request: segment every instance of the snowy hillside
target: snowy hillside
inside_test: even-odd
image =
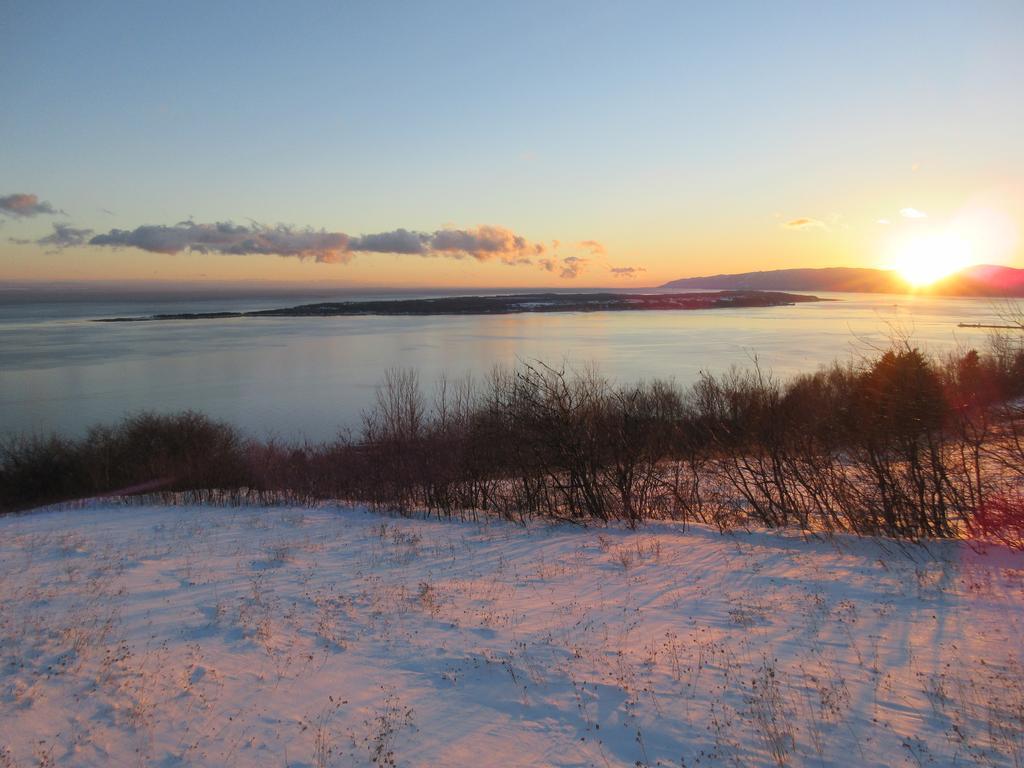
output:
[[[0,766],[219,765],[302,766],[396,765],[735,766],[1024,765],[1024,555],[951,543],[923,548],[864,540],[806,541],[797,535],[735,534],[657,524],[637,531],[403,520],[345,509],[99,507],[0,518]]]

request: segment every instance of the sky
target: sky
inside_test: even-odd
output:
[[[1024,1],[954,2],[386,2],[34,2],[6,0],[0,39],[0,281],[153,280],[186,281],[266,281],[363,286],[647,286],[681,277],[791,267],[898,266],[902,260],[934,261],[934,244],[945,258],[1024,266],[1024,44]]]

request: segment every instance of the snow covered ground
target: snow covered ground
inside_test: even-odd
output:
[[[658,524],[636,531],[396,519],[349,509],[145,507],[101,506],[0,518],[0,766],[221,765],[300,766],[398,765],[735,766],[1024,765],[1024,555],[994,549],[980,555],[961,543],[913,547],[844,537],[828,542],[771,533],[727,534]]]

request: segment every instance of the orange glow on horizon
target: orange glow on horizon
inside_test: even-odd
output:
[[[1011,261],[1017,242],[1017,229],[1010,217],[996,208],[976,206],[962,209],[941,228],[919,229],[919,224],[911,223],[913,230],[890,242],[888,249],[888,267],[895,270],[914,287],[922,288],[969,267],[985,264],[1005,264]]]
[[[950,234],[936,234],[913,237],[899,248],[892,266],[908,283],[915,287],[925,287],[976,263],[973,244],[969,240]]]

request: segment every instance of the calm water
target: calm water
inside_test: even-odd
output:
[[[956,328],[957,321],[984,322],[996,319],[989,299],[944,299],[873,295],[831,294],[841,301],[776,308],[699,311],[448,317],[265,318],[113,324],[90,323],[92,317],[219,309],[251,309],[300,303],[279,298],[136,302],[110,301],[0,303],[0,434],[55,430],[69,435],[140,409],[170,411],[191,408],[234,422],[252,435],[323,439],[357,423],[361,410],[372,401],[374,385],[389,366],[415,367],[428,384],[441,374],[484,373],[496,365],[538,359],[551,363],[597,363],[603,372],[621,382],[661,376],[688,384],[702,371],[723,372],[731,366],[749,364],[753,357],[780,376],[811,370],[833,359],[871,353],[871,345],[883,345],[893,330],[909,334],[916,344],[937,353],[956,346],[985,344],[986,331]]]

